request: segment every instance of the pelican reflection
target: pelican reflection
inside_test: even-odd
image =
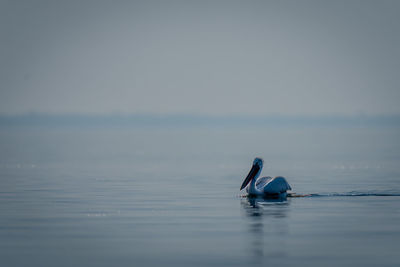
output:
[[[285,246],[288,230],[288,214],[290,210],[290,201],[285,198],[275,199],[269,199],[261,197],[246,197],[241,200],[241,205],[245,213],[246,222],[248,225],[249,248],[251,251],[251,260],[258,263],[273,262],[273,261],[286,256]]]

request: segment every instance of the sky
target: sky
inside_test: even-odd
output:
[[[112,113],[147,114],[258,115],[309,115],[313,116],[336,115],[342,116],[400,114],[400,1],[339,0],[335,1],[263,1],[259,0],[239,1],[83,1],[0,0],[0,114],[13,115],[33,112],[51,114],[108,114]]]

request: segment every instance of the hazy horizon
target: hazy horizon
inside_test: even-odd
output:
[[[4,115],[0,114],[0,128],[4,129],[8,127],[21,126],[78,127],[90,128],[92,127],[109,128],[119,127],[126,128],[136,127],[143,128],[149,127],[164,128],[189,128],[193,127],[198,128],[223,128],[225,127],[238,129],[241,128],[255,129],[260,128],[270,129],[283,127],[291,129],[309,127],[352,128],[367,127],[371,129],[386,128],[400,128],[400,115],[370,116],[363,115],[351,116],[334,116],[274,115],[239,115],[218,115],[180,114],[152,114],[148,113],[134,114],[56,114],[34,113],[28,113],[20,115]]]
[[[300,115],[311,116],[338,115],[343,116],[400,114],[400,78],[398,74],[400,58],[400,1],[308,1],[118,1],[114,2],[102,1],[0,1],[0,114],[24,114],[29,112],[55,114],[76,113],[88,114],[133,113],[176,114],[195,114],[216,116],[233,115]]]

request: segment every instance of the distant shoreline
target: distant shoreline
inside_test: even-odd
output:
[[[189,115],[182,114],[166,115],[142,114],[123,115],[119,114],[101,115],[73,114],[57,114],[57,115],[37,113],[31,113],[19,115],[0,115],[0,127],[25,126],[47,126],[90,127],[400,127],[400,115],[360,116],[283,116],[279,115],[267,116],[223,116]]]

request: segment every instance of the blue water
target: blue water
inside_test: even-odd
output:
[[[0,266],[260,266],[399,266],[400,259],[400,129],[388,127],[384,128],[284,127],[273,129],[257,127],[251,128],[164,128],[38,127],[4,127],[0,129]],[[263,157],[266,165],[262,174],[285,176],[297,194],[312,194],[306,197],[290,198],[282,201],[247,198],[238,190],[255,156]]]

